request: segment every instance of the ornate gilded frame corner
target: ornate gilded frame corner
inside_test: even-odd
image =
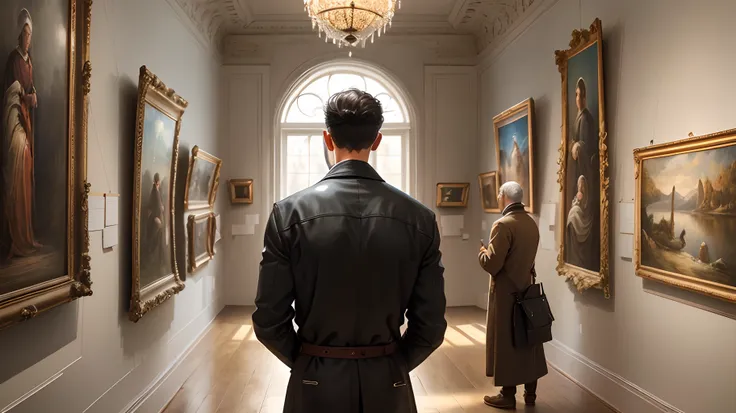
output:
[[[197,271],[208,262],[214,258],[214,252],[213,248],[214,240],[214,235],[213,231],[215,214],[210,212],[198,215],[189,215],[187,224],[188,236],[188,254],[189,272],[193,273]],[[207,221],[207,233],[206,252],[197,256],[195,255],[194,246],[194,242],[196,235],[196,230],[197,224],[203,221]]]
[[[534,101],[531,97],[498,114],[494,117],[493,121],[495,145],[496,164],[498,167],[497,187],[504,183],[504,178],[501,174],[501,162],[499,129],[512,121],[524,116],[524,112],[528,115],[529,147],[529,186],[528,190],[529,194],[529,205],[525,205],[528,213],[535,213],[534,202],[534,156],[533,152],[534,134]]]
[[[688,138],[677,141],[634,149],[633,154],[635,165],[635,213],[634,264],[636,276],[649,279],[723,300],[736,303],[736,287],[731,287],[685,275],[646,266],[642,264],[641,250],[642,234],[641,223],[642,181],[641,176],[644,160],[714,149],[736,145],[736,128],[711,134],[700,136],[695,136],[691,133]]]
[[[494,194],[497,194],[499,186],[499,179],[497,171],[491,171],[483,174],[479,174],[478,178],[480,194],[481,206],[485,213],[502,213],[500,206],[498,206],[495,208],[486,208],[486,207],[483,201],[483,180],[492,176],[495,183],[495,189]]]
[[[438,183],[436,191],[436,206],[443,208],[462,208],[467,207],[468,200],[469,196],[469,191],[470,183]],[[463,190],[462,195],[462,201],[458,202],[446,202],[442,201],[442,188],[458,188]]]
[[[68,56],[69,71],[67,75],[69,80],[68,101],[67,204],[67,266],[64,273],[49,281],[43,282],[18,290],[0,296],[0,329],[31,319],[53,308],[86,296],[92,296],[92,287],[89,248],[88,217],[88,201],[90,185],[87,181],[87,140],[89,95],[91,88],[90,40],[91,36],[91,12],[92,0],[68,0],[69,13]]]
[[[133,262],[131,300],[129,315],[131,321],[136,322],[149,312],[171,298],[184,289],[185,285],[180,276],[176,259],[176,234],[175,195],[179,141],[182,119],[185,110],[188,106],[188,102],[168,87],[145,66],[141,66],[140,71],[137,112],[136,119],[136,130],[135,153],[133,231]],[[170,215],[171,257],[172,273],[141,289],[140,257],[141,217],[141,182],[145,111],[146,103],[150,104],[160,111],[176,121],[172,153],[171,180],[169,194],[171,208]]]
[[[558,183],[560,187],[561,208],[559,218],[560,228],[564,231],[566,219],[564,205],[566,205],[566,177],[567,143],[569,126],[567,106],[568,98],[567,68],[569,59],[591,46],[598,43],[598,101],[600,118],[599,123],[599,157],[601,235],[600,258],[600,271],[596,273],[570,264],[565,262],[565,239],[564,232],[560,238],[557,272],[572,282],[580,293],[592,288],[601,289],[607,299],[611,297],[610,285],[609,252],[610,235],[609,230],[610,222],[609,213],[610,203],[609,194],[610,180],[608,174],[609,161],[608,155],[605,107],[603,58],[603,42],[602,23],[600,19],[595,19],[590,28],[581,30],[575,29],[572,33],[572,39],[569,44],[569,49],[555,51],[555,61],[561,75],[562,87],[562,134],[558,162]]]
[[[252,204],[254,199],[253,192],[253,179],[230,179],[229,182],[229,187],[230,199],[232,204]],[[244,198],[237,197],[236,189],[241,186],[246,187],[248,192],[248,196]]]
[[[185,190],[185,196],[184,200],[185,206],[185,210],[191,210],[210,209],[214,207],[219,186],[220,174],[222,164],[222,160],[212,155],[196,146],[194,146],[191,151],[191,155],[189,165],[186,185]],[[190,187],[192,183],[194,166],[197,160],[211,163],[215,165],[215,172],[212,184],[208,191],[208,202],[193,202],[189,200],[190,191]]]

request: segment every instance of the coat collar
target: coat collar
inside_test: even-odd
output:
[[[503,216],[514,213],[519,212],[525,212],[525,207],[523,203],[514,203],[505,207],[502,213]]]
[[[376,172],[370,164],[366,162],[358,160],[345,160],[334,165],[322,180],[335,179],[360,178],[384,182],[380,175]]]

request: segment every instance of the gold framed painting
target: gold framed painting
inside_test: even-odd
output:
[[[89,239],[87,218],[89,187],[87,180],[87,111],[91,69],[89,58],[90,48],[91,1],[75,0],[53,0],[42,2],[31,2],[24,0],[5,0],[0,3],[0,55],[5,59],[1,65],[5,69],[0,100],[2,115],[0,122],[2,177],[0,181],[0,218],[0,329],[30,319],[52,308],[91,294]]]
[[[135,323],[150,311],[183,290],[184,284],[180,277],[176,260],[175,211],[174,207],[179,137],[182,118],[188,102],[179,96],[143,65],[140,70],[136,127],[133,217],[133,270],[131,303],[129,317]]]
[[[736,192],[736,129],[722,132],[634,150],[636,188],[635,205],[635,236],[634,261],[636,275],[736,303]]]
[[[467,207],[470,183],[437,183],[436,202],[437,207]]]
[[[483,210],[487,213],[500,213],[501,211],[498,201],[498,176],[496,170],[479,175],[478,179],[479,183],[480,195]]]
[[[233,179],[229,181],[229,190],[231,199],[231,203],[236,204],[253,204],[253,179]]]
[[[533,164],[534,118],[534,100],[529,98],[493,118],[496,156],[498,171],[498,185],[511,181],[515,181],[521,185],[524,192],[523,202],[528,213],[534,213],[534,187]]]
[[[609,277],[609,189],[607,135],[605,124],[605,113],[602,26],[601,20],[596,19],[588,30],[573,30],[569,49],[555,52],[557,65],[562,79],[562,135],[560,149],[558,180],[561,195],[559,220],[561,232],[557,271],[573,283],[580,292],[592,288],[601,289],[606,298],[610,298]]]
[[[195,272],[214,257],[214,250],[213,245],[214,243],[213,232],[215,216],[214,213],[206,213],[198,215],[190,215],[188,219],[188,253],[189,269],[191,273]]]
[[[219,180],[222,161],[218,158],[202,150],[197,145],[192,148],[185,191],[185,208],[189,210],[206,209],[213,208],[215,203],[217,192],[219,185]]]

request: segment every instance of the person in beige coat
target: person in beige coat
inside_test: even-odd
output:
[[[522,202],[523,190],[517,182],[507,182],[500,188],[498,196],[499,204],[503,210],[503,217],[494,223],[491,231],[489,247],[481,246],[479,261],[482,268],[491,275],[489,300],[486,327],[486,375],[493,378],[496,386],[502,387],[500,394],[492,397],[485,396],[484,401],[486,405],[503,409],[512,409],[516,407],[516,386],[524,384],[525,388],[524,400],[527,405],[535,405],[537,380],[548,373],[543,345],[524,348],[515,348],[513,342],[512,314],[515,301],[514,293],[522,292],[532,284],[532,276],[539,240],[539,230],[534,220],[526,212]]]

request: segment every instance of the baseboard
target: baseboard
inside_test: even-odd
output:
[[[553,340],[544,347],[548,363],[559,372],[586,390],[616,411],[622,413],[686,413],[619,375],[605,368],[565,345],[557,340]]]
[[[140,410],[145,411],[162,411],[173,396],[170,397],[156,394],[167,387],[167,382],[174,380],[177,370],[185,359],[189,355],[212,328],[213,322],[225,306],[220,303],[216,303],[216,309],[211,318],[202,329],[189,344],[172,362],[162,373],[158,376],[129,404],[120,413],[136,413]],[[152,400],[157,398],[154,396],[160,396],[167,401],[160,406],[153,406]]]

